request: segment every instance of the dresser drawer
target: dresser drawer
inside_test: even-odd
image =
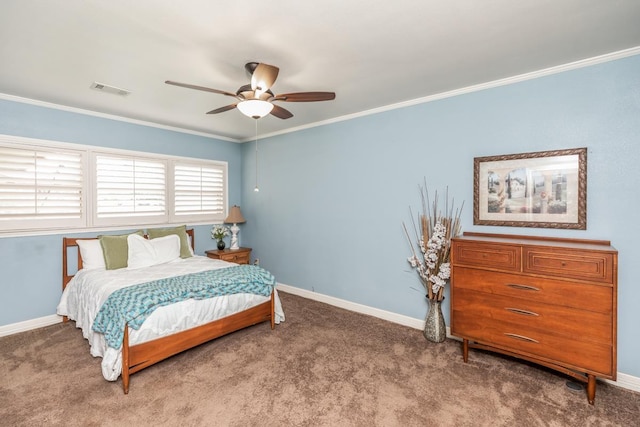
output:
[[[523,330],[569,338],[579,337],[583,340],[595,343],[607,344],[611,342],[613,333],[612,318],[608,313],[590,311],[553,304],[541,303],[530,299],[516,298],[494,294],[489,294],[466,289],[458,289],[452,298],[457,298],[454,305],[456,311],[462,311],[468,316],[476,316],[482,318],[488,318]],[[590,325],[586,329],[585,325]]]
[[[220,256],[220,259],[226,261],[235,263],[240,264],[249,264],[249,256],[250,256],[248,252],[244,252],[240,253],[231,253],[225,254]]]
[[[516,246],[471,242],[459,242],[454,240],[452,247],[452,252],[451,256],[452,264],[459,265],[457,264],[512,271],[520,271],[521,267],[521,248]]]
[[[586,341],[579,336],[572,338],[556,336],[533,329],[505,323],[499,320],[479,316],[463,311],[455,312],[455,320],[451,328],[452,334],[469,340],[488,345],[526,356],[552,361],[569,367],[573,367],[610,377],[615,374],[612,370],[613,349],[611,345]]]
[[[469,289],[492,295],[498,295],[575,308],[583,310],[604,313],[611,315],[613,308],[613,290],[612,286],[578,283],[574,282],[523,275],[497,272],[454,266],[452,273],[451,292],[456,302],[461,300],[455,296],[459,289]]]
[[[598,282],[612,284],[614,275],[613,259],[613,255],[607,253],[597,252],[591,253],[583,251],[576,253],[572,253],[566,250],[561,251],[548,248],[524,248],[524,259],[523,272],[527,273],[538,274]]]

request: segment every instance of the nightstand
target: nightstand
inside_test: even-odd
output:
[[[250,256],[252,249],[248,248],[241,247],[236,250],[227,249],[221,250],[209,250],[205,251],[206,256],[213,259],[218,259],[239,264],[250,264]]]

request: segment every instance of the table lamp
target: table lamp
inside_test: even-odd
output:
[[[239,249],[239,247],[237,235],[239,230],[238,224],[247,222],[246,221],[242,214],[239,206],[235,205],[230,209],[229,214],[223,223],[233,224],[230,228],[232,234],[231,241],[230,250],[235,250]]]

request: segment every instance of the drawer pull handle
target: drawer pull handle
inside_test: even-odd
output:
[[[540,342],[536,340],[528,337],[516,334],[510,333],[504,333],[504,335],[508,336],[508,337],[523,341],[531,342],[535,343],[539,343]]]
[[[508,307],[504,309],[513,313],[522,315],[531,316],[539,316],[539,314],[531,311],[515,308]]]
[[[508,286],[515,289],[533,291],[540,291],[540,289],[536,287],[528,285],[516,284],[507,284],[507,286]]]

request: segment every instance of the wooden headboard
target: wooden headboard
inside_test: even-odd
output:
[[[77,238],[63,237],[63,245],[62,260],[63,264],[62,273],[62,289],[64,290],[69,282],[75,274],[69,274],[68,255],[68,248],[77,247],[77,271],[83,268],[83,262],[77,241],[82,240],[96,240],[97,238]],[[186,232],[190,239],[192,249],[195,249],[194,229],[187,229]]]

